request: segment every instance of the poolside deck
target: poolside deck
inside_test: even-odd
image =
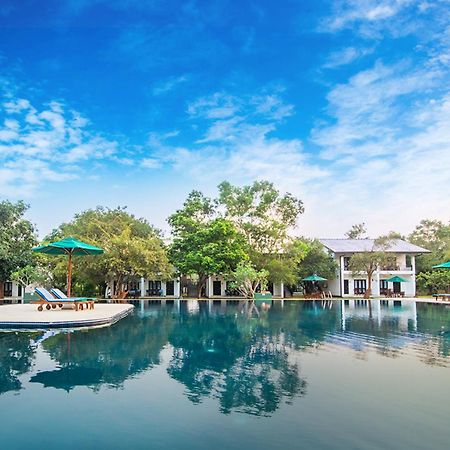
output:
[[[87,310],[77,311],[70,309],[57,309],[45,310],[39,313],[35,304],[15,304],[0,306],[0,328],[23,328],[27,329],[38,328],[60,328],[89,327],[113,324],[127,315],[134,309],[134,306],[129,304],[96,304],[94,310]]]

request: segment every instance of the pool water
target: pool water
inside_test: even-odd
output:
[[[217,449],[450,449],[450,307],[409,302],[373,302],[370,308],[366,301],[342,301],[274,302],[268,310],[265,305],[234,302],[200,302],[192,301],[153,303],[137,301],[134,313],[111,327],[70,331],[0,332],[0,445],[2,449]]]

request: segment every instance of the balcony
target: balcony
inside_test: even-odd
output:
[[[380,267],[380,272],[390,272],[394,271],[407,272],[411,272],[413,271],[412,267],[408,266],[394,265],[388,265],[386,266]]]

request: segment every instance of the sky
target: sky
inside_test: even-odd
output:
[[[195,189],[213,197],[223,179],[242,186],[261,179],[272,181],[280,191],[292,193],[304,201],[305,210],[296,233],[312,237],[341,237],[355,223],[365,222],[371,238],[394,230],[407,235],[424,218],[450,221],[450,0],[252,0],[149,0],[0,0],[0,200],[23,200],[31,206],[26,216],[36,225],[41,237],[82,210],[99,206],[127,206],[128,211],[167,231],[166,217],[180,207],[190,191]]]

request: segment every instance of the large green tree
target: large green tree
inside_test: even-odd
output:
[[[228,274],[233,271],[240,262],[248,259],[246,244],[244,239],[231,221],[218,216],[214,201],[197,191],[192,191],[182,207],[169,217],[168,221],[172,229],[173,241],[169,251],[170,260],[180,273],[190,276],[197,275],[199,278],[197,295],[200,297],[208,276],[218,274]]]
[[[297,270],[297,282],[315,273],[328,280],[335,279],[338,271],[338,265],[335,260],[318,240],[311,240],[303,238],[298,240],[303,242],[306,247],[305,255],[298,265]]]
[[[450,292],[450,270],[446,269],[440,270],[435,270],[427,272],[422,272],[418,274],[417,278],[417,282],[428,289],[430,293],[435,293]]]
[[[97,256],[85,256],[75,259],[75,267],[74,276],[75,286],[79,293],[85,293],[93,287],[103,285],[108,278],[113,278],[117,281],[115,289],[120,290],[127,278],[142,277],[166,279],[172,275],[172,268],[168,260],[166,249],[160,232],[143,219],[137,218],[122,208],[111,209],[99,207],[77,214],[71,222],[63,224],[46,239],[50,241],[64,237],[71,236],[100,247],[106,250],[104,254]],[[52,265],[55,277],[62,283],[65,278],[67,260],[63,258],[48,257],[48,263]]]
[[[416,273],[424,272],[431,270],[431,267],[442,262],[450,259],[450,223],[446,224],[437,220],[427,220],[427,219],[420,222],[409,236],[409,241],[415,244],[425,248],[431,252],[429,253],[421,255],[416,258]]]
[[[303,202],[289,193],[282,194],[269,181],[255,181],[252,185],[240,187],[234,186],[228,182],[222,182],[219,186],[219,196],[217,201],[224,213],[225,217],[233,222],[238,230],[246,239],[251,260],[257,269],[265,269],[269,271],[269,277],[272,282],[284,281],[289,284],[295,277],[296,262],[302,258],[304,251],[291,237],[290,232],[297,226],[298,218],[304,212]]]
[[[24,218],[24,214],[29,207],[21,201],[14,203],[7,201],[2,201],[0,204],[0,298],[4,298],[4,283],[10,279],[12,273],[32,263],[32,247],[37,244],[34,228],[30,221]]]

